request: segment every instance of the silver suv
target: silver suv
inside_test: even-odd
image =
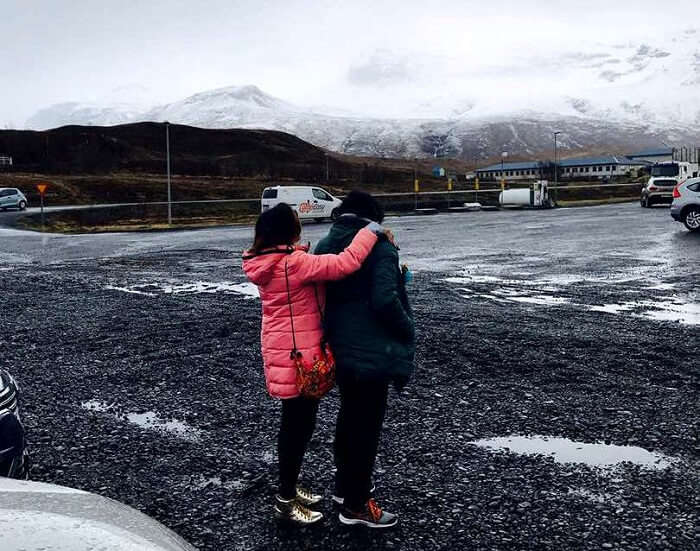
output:
[[[24,210],[27,208],[28,202],[24,194],[19,190],[15,188],[0,188],[0,210],[5,210],[8,208],[16,208],[20,210]]]
[[[673,201],[671,207],[670,213],[674,220],[679,222],[683,222],[687,229],[694,232],[700,230],[700,178],[692,178],[683,183],[677,185],[673,191]]]

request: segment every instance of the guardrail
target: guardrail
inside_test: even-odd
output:
[[[414,197],[415,195],[422,196],[443,196],[480,193],[501,193],[501,188],[500,187],[485,189],[457,189],[450,191],[422,191],[417,193],[413,192],[403,192],[371,193],[375,197]],[[640,187],[644,185],[643,183],[604,183],[606,184],[584,185],[565,185],[549,186],[550,190],[596,189],[600,188],[621,187]],[[192,200],[180,200],[171,202],[172,205],[199,204],[247,203],[261,201],[259,197],[254,198],[216,199]],[[76,205],[76,207],[84,208],[89,206],[105,208],[110,207],[120,207],[156,205],[168,205],[168,201],[152,201],[150,202],[139,202],[86,205]],[[526,184],[516,184],[514,185],[521,185],[524,189]],[[343,199],[344,195],[339,195],[338,198]]]
[[[104,226],[118,226],[124,219],[146,224],[158,224],[167,217],[168,201],[151,201],[85,205],[59,206],[46,209],[49,216],[60,224],[67,224],[77,228],[88,228]],[[485,207],[496,207],[501,189],[499,186],[486,189],[464,189],[445,191],[374,193],[386,210],[392,212],[411,212],[419,207],[424,210],[440,211],[448,207],[472,201],[481,203]],[[181,223],[194,220],[203,223],[226,220],[236,222],[249,221],[260,213],[260,197],[249,198],[176,200],[170,203]],[[631,198],[631,192],[623,188],[641,188],[642,183],[602,183],[598,185],[582,184],[553,186],[549,189],[557,189],[561,201],[595,200],[618,197]],[[36,221],[38,214],[30,212],[18,217],[21,226],[32,227],[32,220]],[[600,188],[621,188],[617,191],[604,192]],[[525,184],[511,184],[510,188],[523,188]]]

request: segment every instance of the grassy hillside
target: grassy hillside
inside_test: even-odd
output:
[[[262,187],[300,182],[326,186],[338,194],[355,187],[374,191],[411,191],[414,168],[423,182],[424,189],[445,189],[445,180],[430,175],[434,160],[376,159],[333,154],[283,132],[256,130],[211,130],[178,125],[170,125],[171,166],[174,200],[214,199],[259,196]],[[67,126],[45,132],[0,130],[0,154],[11,155],[15,161],[11,172],[0,172],[0,186],[16,186],[29,194],[30,203],[36,204],[35,184],[41,182],[51,183],[46,201],[55,204],[80,204],[166,200],[166,155],[165,126],[161,123],[141,123],[108,127]],[[440,165],[463,174],[473,167],[463,162],[454,160],[440,160]]]

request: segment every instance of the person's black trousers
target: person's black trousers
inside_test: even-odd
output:
[[[336,491],[344,497],[344,505],[351,510],[360,511],[369,498],[372,484],[372,475],[387,404],[388,382],[370,380],[338,379],[338,386],[340,391],[341,403],[336,429],[334,448],[336,468]]]
[[[312,436],[316,422],[319,400],[299,397],[282,400],[282,415],[278,441],[278,450],[280,485],[279,492],[282,499],[293,499],[296,495],[296,485],[307,446]]]

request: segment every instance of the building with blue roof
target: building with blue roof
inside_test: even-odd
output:
[[[633,170],[639,170],[649,166],[652,162],[640,159],[636,160],[626,156],[605,155],[601,156],[563,159],[558,162],[558,179],[587,178],[607,179],[611,177],[624,175]],[[526,161],[499,163],[477,169],[476,174],[481,180],[499,180],[503,178],[507,180],[520,180],[553,179],[554,175],[554,162]]]
[[[674,157],[674,148],[668,147],[649,149],[626,155],[628,158],[636,160],[645,160],[653,163],[658,162],[663,162],[672,161]]]

